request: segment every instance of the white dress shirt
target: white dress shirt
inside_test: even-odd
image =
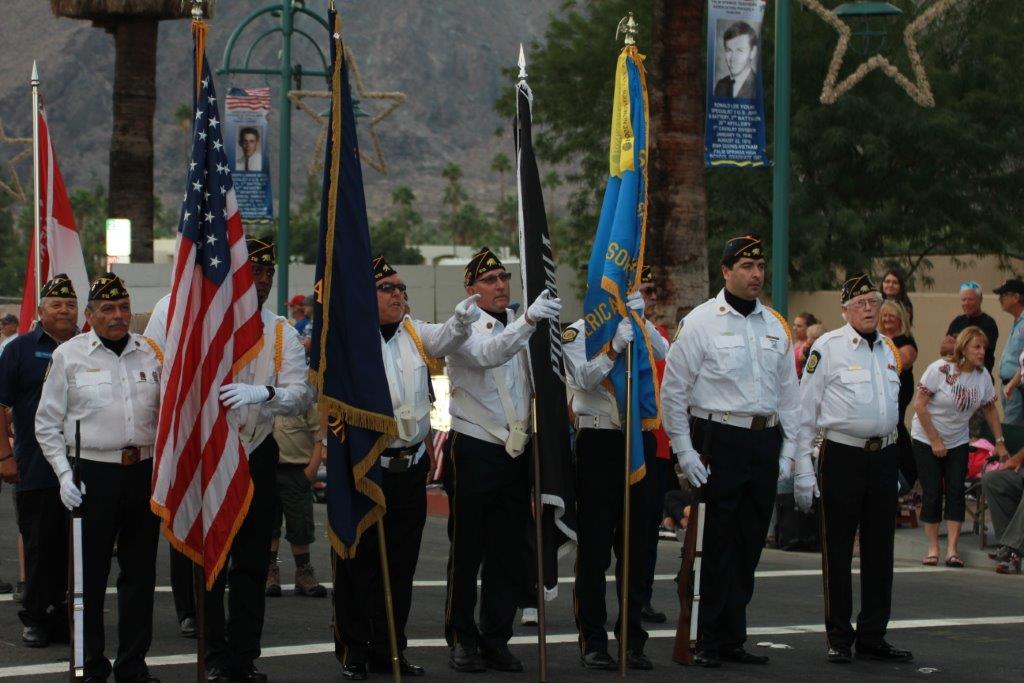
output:
[[[894,432],[899,418],[898,399],[900,385],[898,351],[880,332],[872,346],[851,326],[847,324],[820,337],[811,348],[800,386],[801,402],[801,429],[799,443],[799,454],[811,453],[818,429],[833,430],[851,437],[864,438],[886,437]]]
[[[566,366],[566,378],[569,391],[569,407],[574,415],[582,416],[608,417],[612,427],[621,427],[621,421],[615,396],[603,382],[614,366],[614,362],[606,353],[597,355],[593,359],[587,360],[584,320],[580,319],[569,326],[563,336],[563,349]],[[660,333],[650,320],[644,320],[653,353],[652,366],[654,360],[665,359],[669,350],[669,343]]]
[[[481,317],[473,324],[470,336],[460,348],[448,354],[446,359],[452,391],[450,409],[453,430],[486,441],[499,444],[504,442],[479,423],[482,415],[490,424],[505,428],[511,425],[500,400],[496,378],[509,390],[515,420],[527,422],[528,429],[529,402],[532,396],[525,356],[522,352],[535,328],[526,322],[525,316],[514,318],[514,311],[507,309],[509,323],[507,327],[485,311],[481,311]]]
[[[458,349],[470,335],[470,328],[461,324],[453,317],[443,324],[430,324],[405,316],[392,337],[386,341],[381,335],[382,353],[392,404],[398,424],[400,436],[390,444],[390,448],[407,448],[422,444],[430,429],[429,372],[414,339],[405,325],[413,327],[423,347],[423,351],[428,357],[435,358],[442,357]],[[426,449],[421,447],[414,460],[418,461]]]
[[[155,352],[141,335],[132,334],[120,356],[105,346],[93,330],[76,336],[54,350],[50,367],[43,385],[35,422],[37,440],[43,453],[58,476],[69,469],[67,454],[75,446],[75,422],[80,421],[82,459],[121,463],[121,449],[140,446],[143,459],[152,456],[159,407],[160,363]]]
[[[713,413],[728,413],[739,416],[766,416],[778,414],[785,437],[782,456],[792,458],[799,424],[799,388],[788,330],[772,310],[757,301],[750,316],[743,316],[729,305],[722,289],[717,296],[694,309],[683,321],[668,354],[661,391],[663,422],[675,454],[694,450],[689,427],[689,409],[694,408]]]

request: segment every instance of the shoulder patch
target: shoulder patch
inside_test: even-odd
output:
[[[894,362],[897,375],[902,374],[902,359],[897,347],[891,339],[883,336],[884,342],[894,357]]]
[[[571,343],[577,338],[578,334],[578,330],[572,327],[567,327],[562,333],[562,341],[565,343]]]
[[[813,374],[817,367],[821,357],[820,351],[813,350],[810,354],[804,370],[805,374]]]
[[[788,340],[791,346],[793,342],[793,334],[790,325],[783,315],[771,307],[764,307],[777,319],[783,328],[787,336]]]

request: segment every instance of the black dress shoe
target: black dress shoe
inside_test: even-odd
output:
[[[896,662],[904,662],[911,661],[913,657],[910,651],[896,648],[884,641],[877,645],[866,645],[859,643],[856,646],[856,652],[858,657],[865,657],[874,660]]]
[[[644,670],[651,670],[654,668],[652,663],[648,657],[643,652],[639,652],[631,650],[627,652],[627,666],[629,669]]]
[[[36,626],[31,627],[25,626],[22,632],[22,641],[25,646],[35,648],[46,648],[50,643],[49,635],[44,628]]]
[[[197,638],[197,623],[195,617],[186,617],[180,621],[179,632],[182,637],[189,638]]]
[[[423,667],[410,663],[403,654],[399,659],[400,671],[402,675],[413,677],[425,676],[425,671]],[[392,666],[390,658],[375,658],[370,661],[369,670],[371,673],[392,674]]]
[[[250,664],[249,665],[233,671],[232,673],[231,680],[236,682],[255,683],[265,683],[268,679],[268,675],[257,670],[254,665]]]
[[[449,658],[449,666],[456,671],[470,673],[484,672],[487,668],[482,658],[476,648],[468,648],[460,643],[451,648]]]
[[[587,653],[581,656],[581,662],[584,667],[588,669],[613,671],[617,669],[617,665],[607,652],[600,651],[596,651]]]
[[[207,668],[206,675],[206,679],[207,683],[229,683],[232,679],[232,678],[228,669],[220,667]]]
[[[721,662],[718,654],[708,651],[699,650],[694,654],[693,665],[694,665],[706,668],[717,668],[721,666]]]
[[[769,663],[770,659],[768,656],[755,655],[746,651],[741,647],[736,648],[721,650],[719,654],[721,660],[735,663],[764,665]]]
[[[664,623],[668,620],[664,613],[657,611],[648,603],[643,606],[641,610],[641,621],[652,623]]]
[[[369,671],[367,663],[349,663],[343,665],[341,674],[343,679],[356,681],[361,680],[367,680],[369,676]]]
[[[827,649],[827,661],[831,663],[838,663],[843,664],[852,662],[852,656],[850,648],[845,646],[832,646]]]
[[[511,653],[506,644],[495,648],[490,648],[482,652],[483,660],[487,668],[500,671],[511,672],[519,672],[523,671],[523,666],[521,661]]]

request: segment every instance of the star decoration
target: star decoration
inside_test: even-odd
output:
[[[0,121],[0,145],[9,144],[13,146],[23,145],[25,147],[14,154],[7,162],[9,180],[0,180],[0,190],[4,191],[16,202],[27,202],[27,196],[21,184],[16,167],[22,160],[32,155],[32,138],[9,137],[6,133]]]
[[[827,105],[834,103],[873,70],[880,69],[902,87],[906,93],[922,107],[935,107],[935,101],[916,41],[916,36],[929,25],[961,0],[938,0],[905,27],[903,41],[912,67],[914,78],[913,82],[885,57],[877,53],[863,62],[847,77],[838,82],[838,75],[842,66],[852,32],[850,26],[839,18],[835,12],[824,7],[819,0],[799,0],[800,3],[812,11],[837,31],[839,37],[822,90],[820,101]]]
[[[361,102],[372,100],[383,100],[387,102],[385,107],[371,117],[367,129],[373,149],[373,156],[368,155],[360,146],[360,156],[362,161],[381,174],[387,174],[388,166],[381,147],[379,136],[376,129],[379,124],[399,107],[406,102],[406,94],[399,92],[368,91],[363,82],[357,64],[351,51],[346,47],[344,52],[354,90],[353,97]],[[289,99],[299,108],[320,124],[320,129],[314,149],[314,160],[310,170],[314,171],[323,170],[323,148],[326,141],[329,117],[314,110],[305,100],[310,99],[330,99],[331,95],[329,91],[314,91],[298,90],[289,92]],[[335,33],[335,39],[340,37]]]

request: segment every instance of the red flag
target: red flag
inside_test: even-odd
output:
[[[58,273],[66,273],[72,282],[79,300],[78,315],[78,327],[83,328],[85,307],[89,286],[79,234],[75,224],[73,213],[49,134],[45,113],[41,108],[38,114],[38,129],[39,187],[40,219],[39,234],[42,247],[40,251],[40,282],[44,283]],[[28,263],[25,274],[19,329],[19,334],[27,333],[35,319],[37,302],[35,262],[35,238],[33,234],[28,255]]]
[[[196,91],[188,183],[182,208],[167,321],[160,414],[157,429],[151,507],[164,521],[164,533],[175,547],[204,568],[208,588],[212,585],[225,561],[233,539],[244,518],[253,493],[246,452],[219,399],[219,389],[261,350],[263,329],[240,216],[223,143],[214,87],[205,55],[197,48],[203,69]]]

